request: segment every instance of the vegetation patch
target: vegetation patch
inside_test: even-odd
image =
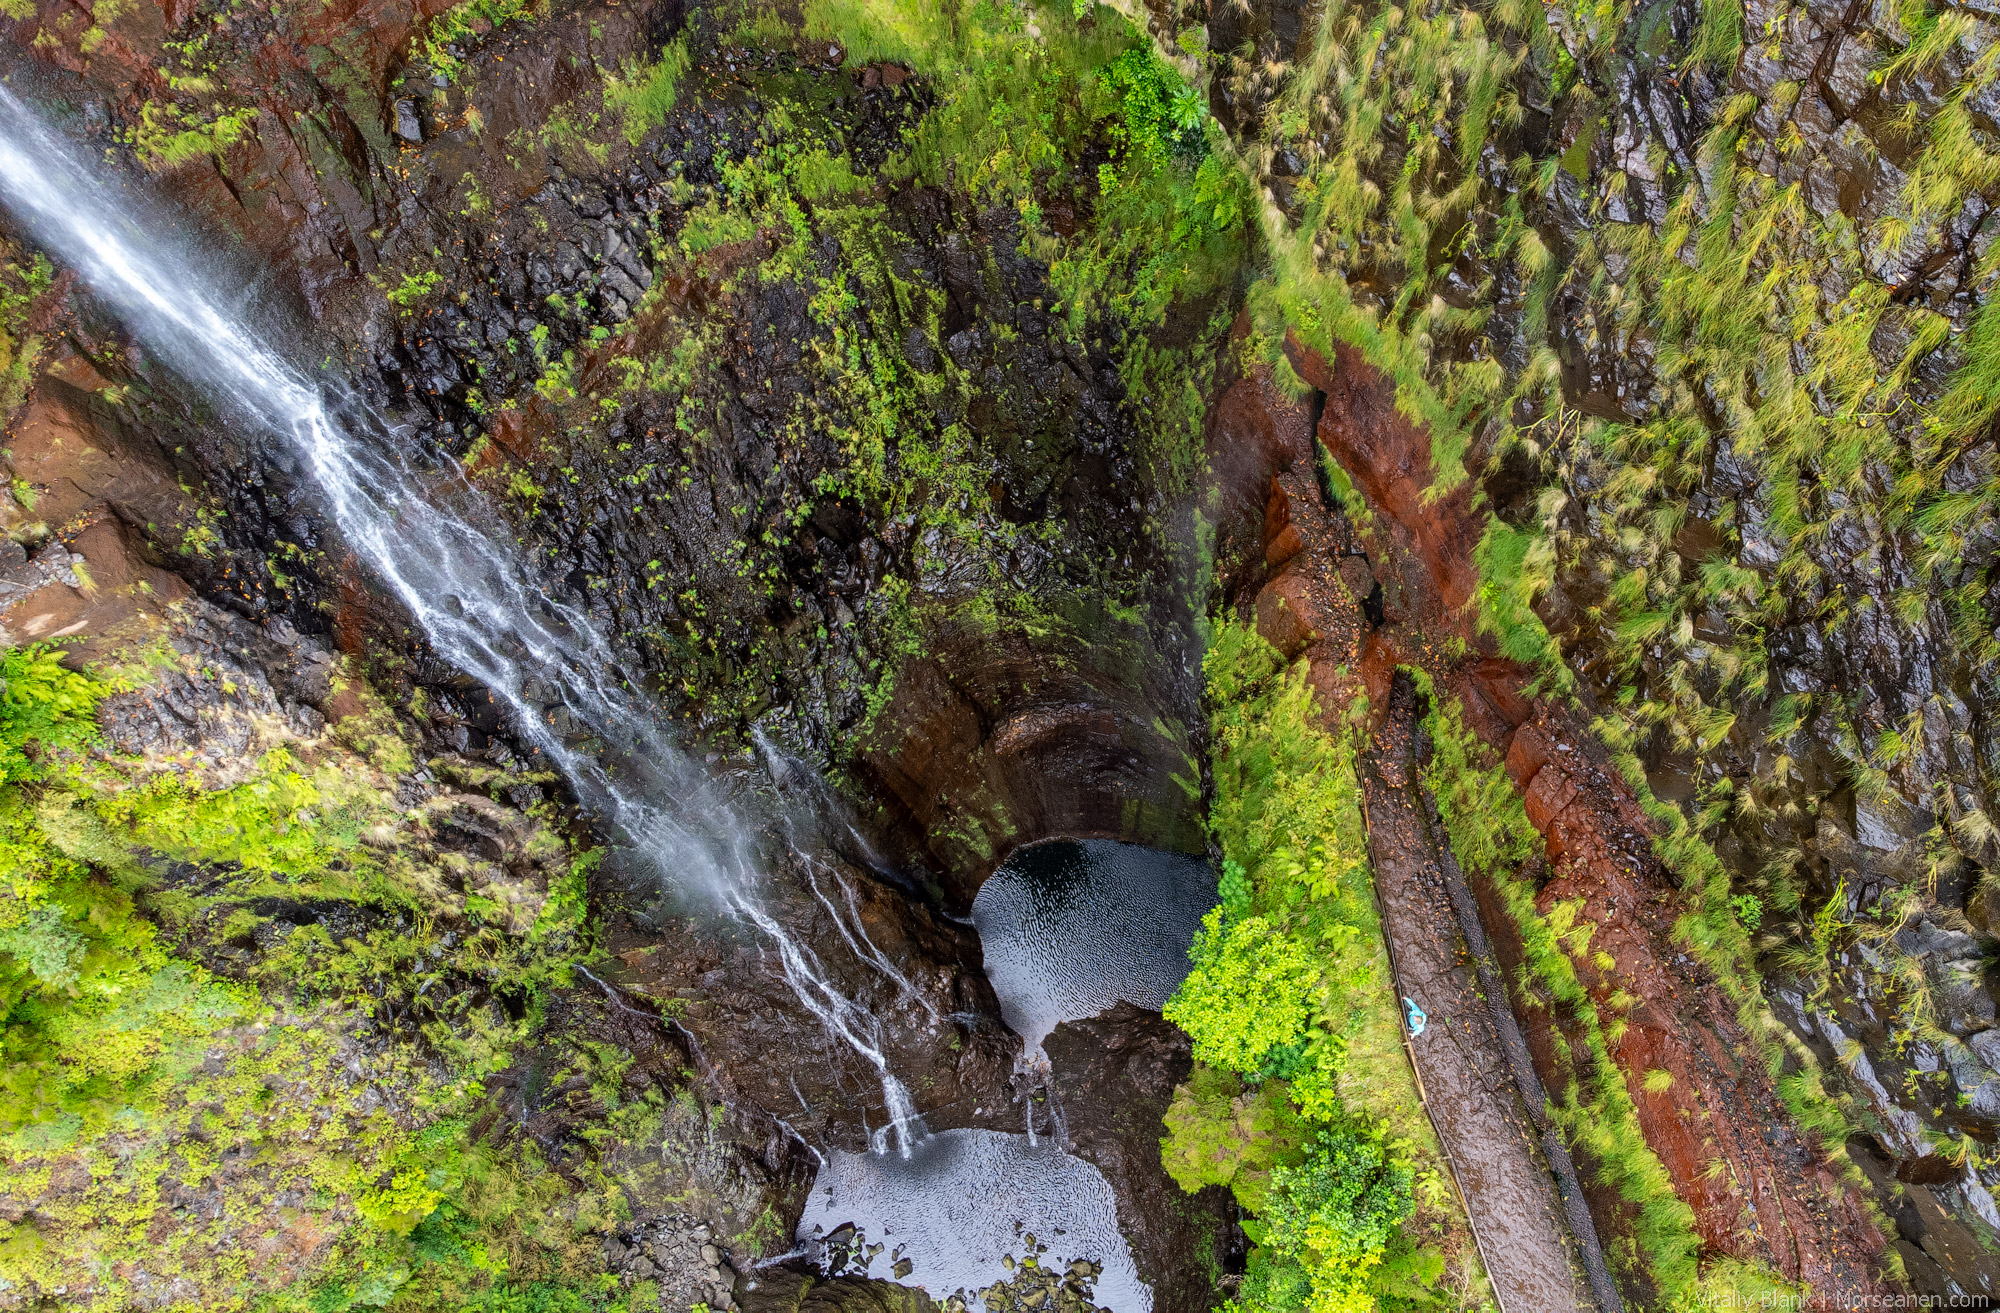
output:
[[[39,335],[25,333],[29,312],[52,281],[53,270],[46,258],[38,254],[24,261],[17,258],[0,259],[0,422],[8,419],[23,402],[40,349]],[[0,253],[13,254],[12,245],[0,246]]]
[[[1292,667],[1247,624],[1229,618],[1217,625],[1205,661],[1215,787],[1208,825],[1223,853],[1222,900],[1195,943],[1193,972],[1165,1009],[1195,1040],[1196,1069],[1168,1110],[1162,1161],[1185,1190],[1227,1184],[1252,1217],[1244,1226],[1257,1247],[1234,1306],[1252,1311],[1477,1308],[1490,1298],[1450,1176],[1415,1086],[1376,908],[1349,731],[1325,732],[1303,665]]]
[[[541,1023],[539,997],[591,946],[582,885],[595,853],[576,853],[546,829],[527,848],[548,873],[532,917],[512,917],[492,898],[452,897],[442,869],[451,854],[426,855],[424,816],[398,810],[389,778],[329,737],[270,747],[228,781],[204,781],[184,760],[125,757],[102,744],[94,717],[105,699],[159,673],[158,661],[93,672],[64,667],[60,651],[33,645],[0,656],[0,1148],[13,1220],[0,1222],[0,1280],[40,1290],[68,1289],[68,1308],[116,1310],[161,1284],[197,1292],[202,1308],[300,1309],[483,1307],[600,1308],[617,1287],[599,1273],[597,1231],[625,1207],[615,1181],[601,1175],[580,1189],[549,1172],[530,1148],[491,1144],[479,1122],[487,1079]],[[661,1098],[611,1081],[598,1095],[609,1119],[641,1135],[664,1114]],[[464,866],[450,877],[470,889],[495,876]],[[270,909],[302,906],[320,909],[294,925]],[[587,1048],[570,1048],[570,1062],[598,1063]]]

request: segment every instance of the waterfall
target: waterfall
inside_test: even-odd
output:
[[[670,738],[653,707],[630,690],[613,649],[583,612],[561,601],[529,574],[461,472],[451,490],[462,514],[425,495],[426,479],[386,442],[390,425],[334,379],[310,376],[261,342],[245,322],[227,312],[188,258],[139,226],[114,191],[96,179],[9,89],[0,84],[0,195],[25,228],[78,272],[157,357],[210,392],[234,417],[283,438],[305,462],[341,535],[419,625],[437,653],[504,701],[521,733],[559,768],[617,841],[667,885],[706,897],[711,905],[756,927],[775,943],[784,977],[805,1007],[877,1070],[899,1149],[905,1154],[920,1126],[882,1051],[877,1020],[834,988],[815,957],[762,909],[759,832],[770,819],[791,831],[791,817],[759,817],[745,791],[714,775]],[[608,746],[603,753],[584,752],[555,730],[558,706]]]

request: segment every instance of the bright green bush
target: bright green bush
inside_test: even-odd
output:
[[[33,644],[0,655],[0,748],[0,1137],[31,1133],[44,1142],[64,1140],[105,1121],[121,1107],[142,1102],[156,1080],[194,1059],[193,1044],[242,1011],[241,998],[196,966],[174,960],[157,943],[152,925],[138,915],[129,893],[96,874],[81,854],[91,846],[93,828],[75,813],[74,798],[40,787],[61,758],[97,738],[95,711],[109,688],[102,679],[61,666],[61,650]]]
[[[199,1041],[245,1011],[240,992],[210,978],[200,967],[173,959],[157,942],[153,926],[139,915],[130,895],[57,846],[39,820],[51,804],[39,804],[17,783],[0,786],[0,1139],[32,1133],[40,1143],[62,1142],[107,1123],[122,1107],[144,1106],[157,1083],[198,1059]]]
[[[38,778],[42,767],[30,756],[29,745],[38,743],[49,748],[77,746],[96,736],[95,709],[108,690],[102,682],[89,675],[67,669],[59,663],[67,652],[40,644],[8,649],[0,658],[0,786]]]
[[[1225,925],[1220,907],[1209,912],[1190,950],[1193,970],[1165,1007],[1165,1016],[1191,1035],[1196,1061],[1245,1073],[1256,1073],[1273,1047],[1293,1044],[1302,1036],[1310,1016],[1309,995],[1321,975],[1302,944],[1256,915]]]
[[[1296,1257],[1280,1254],[1268,1247],[1260,1246],[1252,1250],[1236,1299],[1226,1307],[1232,1313],[1299,1313],[1309,1307],[1312,1297],[1312,1278]]]
[[[1275,1168],[1262,1220],[1263,1242],[1279,1257],[1297,1260],[1310,1280],[1309,1313],[1372,1313],[1375,1304],[1368,1283],[1369,1271],[1378,1265],[1393,1233],[1412,1210],[1412,1172],[1407,1164],[1392,1161],[1378,1137],[1344,1128],[1323,1129],[1303,1164]]]
[[[1120,119],[1116,135],[1133,155],[1166,155],[1198,161],[1206,152],[1204,125],[1208,111],[1202,96],[1170,69],[1148,45],[1135,45],[1117,58],[1099,75],[1103,85],[1119,99]]]

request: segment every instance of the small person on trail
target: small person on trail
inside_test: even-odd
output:
[[[1423,1034],[1427,1023],[1427,1014],[1415,1001],[1406,996],[1403,1000],[1407,1009],[1406,1019],[1410,1036],[1413,1040]]]

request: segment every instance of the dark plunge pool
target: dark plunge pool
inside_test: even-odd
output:
[[[984,948],[986,971],[1010,1027],[1022,1036],[1030,1060],[1039,1058],[1043,1041],[1060,1023],[1093,1017],[1122,1001],[1153,1010],[1160,1009],[1189,972],[1187,951],[1204,915],[1217,901],[1216,878],[1204,859],[1107,840],[1054,840],[1017,849],[980,889],[971,912]]]

